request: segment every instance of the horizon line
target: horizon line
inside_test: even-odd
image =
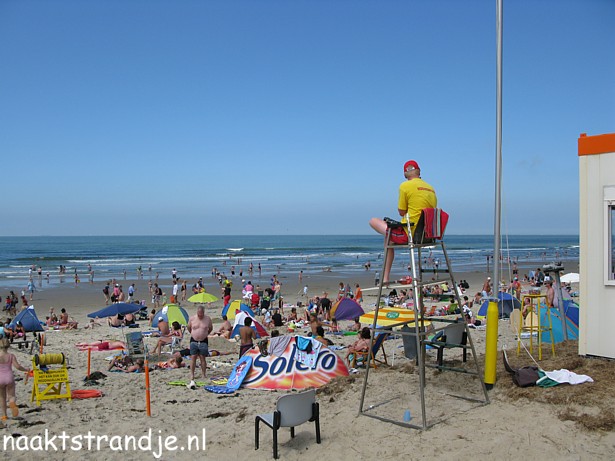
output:
[[[100,234],[60,235],[50,234],[28,235],[0,235],[0,238],[56,238],[79,237],[288,237],[335,236],[348,237],[355,236],[360,237],[364,236],[383,237],[379,234],[375,233],[366,233],[356,234],[352,233],[346,234],[232,234],[227,234]],[[579,237],[579,234],[557,233],[512,233],[507,236],[556,236]],[[487,233],[483,234],[479,233],[451,233],[446,236],[476,236],[485,237],[494,235]],[[506,237],[506,234],[502,234],[501,237]]]

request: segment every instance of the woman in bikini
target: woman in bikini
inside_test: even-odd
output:
[[[182,336],[181,326],[176,320],[172,324],[172,331],[168,335],[164,335],[160,337],[154,350],[153,351],[153,355],[160,355],[162,351],[162,346],[167,345],[172,343],[174,338],[181,338]]]
[[[76,347],[81,350],[86,350],[90,349],[91,350],[100,351],[120,349],[126,349],[126,343],[122,341],[105,341],[101,340],[96,342],[90,343],[77,343]]]
[[[354,344],[349,347],[346,355],[346,359],[349,364],[352,360],[352,356],[357,352],[367,352],[369,348],[371,335],[370,329],[368,327],[364,327],[360,332],[360,336]]]

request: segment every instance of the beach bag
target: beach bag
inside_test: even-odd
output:
[[[515,384],[520,387],[529,387],[534,386],[540,377],[538,371],[538,367],[529,366],[524,367],[516,370],[515,371],[512,376],[512,379]]]
[[[539,368],[532,366],[528,366],[517,369],[514,369],[509,365],[505,351],[502,351],[503,355],[503,360],[506,371],[508,371],[512,375],[512,379],[515,384],[520,387],[529,387],[534,386],[540,377],[538,372]]]

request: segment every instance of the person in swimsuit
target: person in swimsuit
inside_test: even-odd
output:
[[[168,335],[161,335],[160,339],[159,339],[155,348],[153,351],[153,355],[160,355],[162,352],[162,347],[165,345],[172,344],[174,338],[182,338],[182,333],[181,326],[176,320],[172,324],[172,331],[170,331]]]
[[[219,336],[219,337],[223,337],[230,340],[230,336],[233,328],[226,315],[222,315],[223,322],[222,324],[217,331],[210,335],[210,337]]]
[[[175,369],[180,368],[185,366],[184,362],[183,364],[183,359],[180,355],[180,357],[172,357],[168,360],[167,361],[159,362],[154,366],[154,369]]]
[[[15,388],[15,381],[12,368],[15,367],[18,371],[29,372],[30,370],[21,366],[14,355],[8,352],[10,345],[10,341],[6,338],[0,338],[0,407],[2,412],[1,417],[2,421],[7,420],[7,400],[13,417],[18,417],[19,411],[16,403]]]
[[[256,332],[251,328],[252,322],[252,318],[246,317],[244,321],[244,326],[240,328],[239,332],[241,341],[240,348],[239,357],[243,356],[244,354],[254,346],[253,342],[256,338]]]
[[[144,371],[144,359],[140,358],[133,362],[132,358],[128,356],[123,357],[115,357],[109,365],[108,370],[111,371],[116,368],[120,371],[127,373],[139,373]]]
[[[103,351],[113,349],[126,349],[126,343],[122,341],[103,341],[102,340],[92,343],[77,343],[76,347],[81,350],[86,350],[90,349],[92,350]]]
[[[209,354],[208,343],[208,337],[213,329],[213,325],[210,317],[205,314],[203,306],[198,306],[196,315],[190,317],[187,327],[188,331],[191,333],[190,344],[191,365],[190,368],[191,380],[187,387],[193,389],[197,388],[194,379],[197,359],[201,363],[202,377],[206,378],[206,358]]]
[[[346,359],[348,363],[352,362],[353,357],[356,352],[364,352],[368,351],[370,343],[371,333],[370,329],[367,327],[365,327],[361,330],[359,339],[349,347],[347,352]]]

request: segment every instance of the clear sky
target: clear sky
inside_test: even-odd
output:
[[[396,216],[397,192],[405,160],[417,159],[424,178],[438,190],[439,205],[451,214],[449,234],[493,233],[496,106],[495,84],[496,54],[495,0],[376,0],[68,1],[0,0],[0,149],[2,174],[1,235],[288,234],[367,234],[369,217]],[[503,234],[577,234],[579,217],[577,140],[580,133],[591,135],[615,132],[615,0],[507,0],[504,4],[503,173]]]

